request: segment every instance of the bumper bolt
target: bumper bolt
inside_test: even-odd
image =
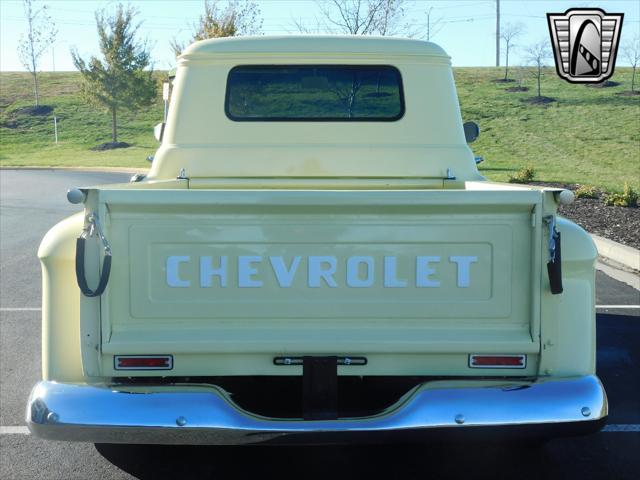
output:
[[[591,410],[587,407],[583,407],[581,410],[581,414],[585,417],[587,417],[591,415]]]
[[[187,424],[187,420],[185,417],[181,416],[176,419],[176,424],[181,427],[186,425]]]
[[[460,414],[457,414],[455,418],[455,422],[458,424],[463,424],[465,421],[464,415]]]

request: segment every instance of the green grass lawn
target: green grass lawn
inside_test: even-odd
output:
[[[548,68],[543,78],[541,92],[543,96],[554,97],[556,101],[546,105],[531,105],[523,101],[535,95],[534,77],[526,77],[524,85],[530,87],[529,92],[509,93],[504,90],[514,84],[492,83],[491,79],[499,77],[496,68],[461,68],[454,71],[464,119],[477,121],[481,128],[480,138],[472,146],[476,154],[485,157],[485,162],[480,165],[481,172],[490,179],[505,181],[512,172],[530,164],[536,169],[536,179],[542,181],[588,184],[611,190],[621,190],[625,180],[637,191],[640,186],[640,96],[621,96],[616,93],[630,90],[631,68],[618,68],[611,80],[621,84],[615,87],[599,88],[570,84],[558,78],[554,70]]]
[[[510,175],[525,166],[532,165],[536,171],[536,180],[594,185],[608,190],[621,190],[625,180],[635,189],[640,191],[640,97],[621,96],[616,94],[630,89],[631,68],[618,68],[612,80],[621,85],[608,88],[591,88],[581,85],[572,85],[558,78],[552,68],[547,67],[542,86],[542,95],[555,98],[555,102],[545,105],[530,105],[525,101],[535,95],[534,78],[527,74],[523,84],[532,90],[525,92],[512,93],[504,91],[516,83],[496,83],[491,81],[502,76],[501,69],[489,68],[454,68],[464,120],[475,120],[481,126],[481,136],[473,146],[474,153],[485,158],[479,169],[491,180],[506,181]],[[0,73],[0,166],[98,166],[147,167],[146,157],[153,154],[158,145],[152,134],[152,127],[162,119],[162,103],[160,99],[151,107],[133,112],[119,112],[119,140],[133,144],[131,148],[102,152],[90,151],[91,147],[110,140],[110,116],[85,102],[79,95],[79,73],[41,73],[41,103],[55,108],[51,114],[36,116],[20,114],[19,109],[32,105],[32,86],[30,77],[23,73]],[[59,118],[59,145],[54,145],[53,126],[53,113]]]
[[[46,115],[26,115],[16,111],[33,105],[32,77],[24,73],[0,73],[0,166],[34,166],[149,167],[146,157],[153,154],[158,145],[153,135],[153,126],[162,120],[163,110],[161,98],[152,106],[131,112],[124,110],[118,112],[118,140],[132,144],[130,148],[105,151],[91,151],[91,147],[111,140],[111,121],[109,114],[84,101],[79,94],[80,75],[76,73],[63,72],[59,73],[44,73],[40,74],[41,94],[41,105],[53,106],[53,112]],[[54,140],[53,114],[58,118],[58,145]]]

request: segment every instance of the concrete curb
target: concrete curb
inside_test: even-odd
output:
[[[616,242],[593,234],[590,234],[596,245],[599,255],[604,258],[612,261],[636,272],[640,271],[640,250]]]

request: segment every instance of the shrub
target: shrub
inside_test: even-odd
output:
[[[509,176],[509,183],[517,183],[522,184],[531,182],[534,178],[535,174],[535,169],[530,165],[524,167],[514,174]]]
[[[600,193],[598,189],[594,186],[582,185],[574,192],[577,199],[578,198],[585,198],[594,199],[599,198]]]
[[[609,206],[636,207],[638,204],[638,193],[633,190],[626,182],[622,193],[615,192],[607,194],[604,198],[604,203]]]

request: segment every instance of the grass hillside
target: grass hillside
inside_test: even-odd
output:
[[[101,151],[89,150],[99,144],[111,141],[111,119],[109,114],[84,101],[79,92],[80,73],[58,72],[40,74],[40,104],[53,107],[53,111],[44,115],[34,115],[20,111],[33,105],[33,85],[31,77],[25,73],[0,73],[0,166],[105,166],[148,167],[146,157],[153,154],[158,145],[153,135],[153,126],[162,121],[163,111],[161,98],[151,107],[130,112],[125,110],[118,111],[118,140],[132,144],[130,148]],[[58,119],[58,145],[55,144],[53,115]],[[161,97],[161,88],[158,93]]]
[[[505,181],[514,170],[530,165],[536,169],[536,180],[593,185],[610,190],[621,190],[626,180],[637,191],[640,186],[640,96],[619,95],[630,90],[631,68],[618,68],[610,81],[620,85],[604,88],[597,88],[570,84],[559,78],[553,69],[547,68],[542,82],[541,95],[557,99],[545,105],[531,105],[525,101],[536,95],[535,79],[531,76],[525,77],[523,85],[531,89],[527,92],[510,93],[504,90],[517,85],[491,82],[499,75],[496,68],[462,68],[454,70],[464,120],[475,120],[481,127],[480,137],[472,146],[475,153],[484,157],[485,161],[479,167],[487,178]]]
[[[536,180],[593,185],[610,190],[621,190],[625,180],[636,190],[640,190],[640,96],[626,96],[619,93],[630,90],[631,68],[618,68],[612,80],[620,85],[607,88],[596,88],[569,84],[558,78],[552,68],[547,68],[542,85],[542,95],[554,98],[554,102],[542,105],[531,105],[526,101],[535,95],[534,79],[529,75],[525,77],[523,85],[531,89],[526,92],[506,92],[516,83],[497,83],[492,80],[502,77],[501,70],[493,68],[459,68],[454,69],[464,120],[475,120],[481,126],[481,136],[472,146],[475,153],[486,158],[480,166],[482,173],[492,180],[506,181],[510,175],[529,164],[536,169]],[[32,85],[30,77],[24,73],[0,73],[0,166],[110,166],[147,167],[146,159],[157,147],[151,128],[162,119],[162,103],[159,98],[155,106],[134,112],[119,111],[119,140],[133,144],[131,148],[97,152],[89,149],[110,139],[110,119],[108,114],[86,103],[79,95],[79,73],[41,73],[41,104],[53,107],[52,112],[42,115],[31,115],[22,110],[32,105]],[[59,145],[54,145],[53,114],[58,117]]]

